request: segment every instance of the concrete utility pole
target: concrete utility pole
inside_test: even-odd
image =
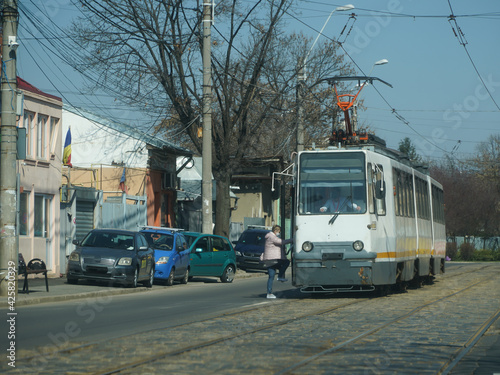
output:
[[[212,13],[213,4],[208,0],[204,0],[203,7],[203,19],[202,23],[203,31],[203,113],[202,121],[203,123],[202,156],[202,232],[208,234],[213,234],[212,223],[212,120],[212,109],[211,111],[212,97],[211,56],[211,35]]]
[[[303,100],[306,82],[305,70],[305,66],[303,66],[299,69],[297,86],[296,91],[297,113],[297,123],[296,142],[296,146],[297,152],[304,151],[304,113]]]
[[[18,239],[16,227],[17,186],[16,169],[17,145],[16,112],[16,95],[17,87],[16,68],[17,32],[17,19],[18,13],[16,0],[3,0],[2,18],[3,22],[2,27],[2,61],[1,84],[1,105],[0,178],[0,296],[8,296],[8,283],[6,278],[9,267],[13,267],[17,271],[18,259]]]

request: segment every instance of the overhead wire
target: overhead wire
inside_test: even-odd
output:
[[[450,0],[448,2],[451,13],[449,17],[449,22],[451,26],[455,36],[459,41],[459,42],[463,47],[477,75],[483,86],[487,92],[493,103],[494,103],[498,110],[500,110],[500,107],[495,100],[492,95],[489,89],[485,83],[474,61],[471,56],[467,47],[468,42],[467,41],[464,34],[458,24],[456,18],[457,18],[454,14],[453,8]],[[456,29],[457,30],[452,26],[455,25]]]
[[[66,34],[64,30],[63,30],[50,19],[50,21],[58,28],[60,32],[64,34],[65,38],[52,34],[52,30],[48,27],[45,27],[44,22],[41,22],[38,18],[38,22],[33,22],[33,18],[37,19],[32,12],[28,9],[21,6],[21,11],[37,30],[43,36],[45,40],[55,40],[60,42],[66,38],[74,42],[74,40]],[[104,126],[89,118],[76,106],[61,92],[46,73],[44,69],[43,70],[28,49],[27,52],[37,66],[47,79],[66,102],[70,104],[74,109],[78,111],[80,115],[93,123],[100,129],[112,134],[116,134],[115,129],[111,132]],[[62,61],[67,61],[67,56],[64,55],[64,51],[71,53],[74,52],[73,47],[63,44],[59,46],[63,48],[50,48],[53,47],[44,43],[44,41],[37,37],[29,30],[25,28],[26,31],[32,35],[34,40],[36,40],[55,55],[60,57]],[[82,71],[79,72],[96,83],[99,82],[98,81]],[[59,70],[64,77],[64,73],[60,68],[52,59],[50,55],[48,56]],[[67,81],[72,83],[75,88],[83,95],[83,94],[76,86],[72,80],[67,79]],[[148,132],[155,126],[155,122],[144,132]],[[99,105],[94,103],[97,108],[104,108],[103,102]],[[126,136],[121,143],[127,142]],[[136,144],[143,140],[138,138]],[[43,14],[42,10],[37,7],[38,10]],[[159,114],[156,121],[162,116]],[[87,98],[91,103],[93,103],[91,99]],[[67,87],[64,81],[61,82]],[[56,36],[50,37],[51,34]],[[129,163],[130,159],[131,155],[129,155]],[[80,55],[74,54],[78,57]]]
[[[391,111],[397,119],[410,128],[413,132],[436,148],[444,152],[448,152],[447,151],[429,140],[424,136],[417,131],[411,126],[410,122],[405,119],[396,109],[392,107],[388,101],[382,94],[378,88],[374,85],[372,85],[377,93],[388,106],[391,110]],[[327,36],[328,35],[321,34],[326,38],[333,42],[338,44],[340,48],[344,51],[345,54],[352,62],[361,73],[366,74],[363,70],[357,63],[344,47],[343,45],[336,40]],[[294,18],[299,22],[319,33],[321,33],[312,27],[290,13],[286,13],[290,16]]]

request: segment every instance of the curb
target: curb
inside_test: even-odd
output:
[[[143,287],[138,287],[136,288],[112,288],[104,290],[79,293],[56,295],[47,295],[38,297],[28,298],[27,297],[20,299],[18,293],[14,307],[31,305],[43,303],[58,302],[80,299],[104,297],[114,295],[120,295],[145,292],[151,291],[151,288]],[[245,273],[243,274],[237,274],[234,279],[243,279],[267,275],[264,273]],[[0,308],[7,308],[11,306],[6,299],[0,302]],[[165,286],[164,289],[168,289],[171,287]]]

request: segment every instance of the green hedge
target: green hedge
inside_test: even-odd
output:
[[[446,255],[453,261],[500,261],[500,250],[496,250],[482,249],[476,250],[472,244],[466,243],[462,243],[458,250],[456,243],[450,242],[446,244]]]

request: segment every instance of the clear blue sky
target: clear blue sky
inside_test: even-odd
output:
[[[500,49],[498,43],[500,32],[500,2],[496,0],[469,1],[465,0],[354,0],[343,3],[324,1],[299,1],[294,9],[300,13],[299,18],[288,17],[290,30],[301,31],[315,39],[332,9],[349,3],[356,7],[353,11],[334,13],[319,40],[338,39],[352,12],[357,17],[348,36],[342,35],[343,45],[351,58],[367,74],[375,62],[383,58],[389,60],[388,64],[375,67],[371,74],[392,84],[393,88],[376,83],[381,96],[371,87],[365,88],[362,93],[366,110],[359,114],[360,119],[386,141],[390,147],[397,148],[400,140],[409,136],[422,156],[436,160],[453,151],[459,159],[472,156],[478,143],[486,141],[490,135],[500,133]],[[78,93],[84,80],[68,66],[58,66],[58,61],[20,26],[19,33],[21,46],[18,50],[18,74],[32,84],[49,93],[62,96],[65,101],[126,121],[123,108],[110,97],[99,95],[89,100]],[[80,12],[67,0],[22,0],[23,5],[48,28],[55,29],[53,20],[62,27]],[[453,32],[452,25],[456,29],[457,24],[465,35],[465,49]],[[456,23],[450,24],[449,19],[453,9]],[[488,88],[487,92],[475,69],[479,72]],[[21,13],[21,24],[27,24]]]

